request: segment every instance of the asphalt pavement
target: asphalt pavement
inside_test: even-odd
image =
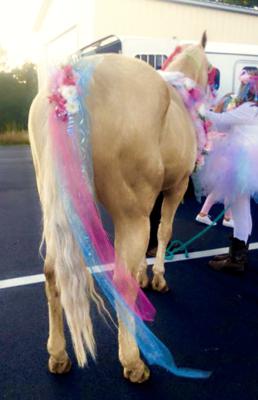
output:
[[[218,224],[206,235],[191,245],[190,251],[199,252],[195,259],[177,261],[166,265],[167,278],[171,291],[165,294],[147,292],[157,311],[157,316],[150,329],[172,350],[178,365],[213,371],[212,376],[206,380],[196,380],[177,378],[159,367],[151,366],[151,379],[142,385],[134,385],[123,379],[117,353],[117,339],[115,329],[106,325],[94,309],[92,314],[98,351],[97,364],[90,360],[87,368],[81,369],[77,367],[68,331],[66,344],[73,363],[72,371],[65,376],[55,376],[48,373],[46,344],[48,332],[48,316],[43,283],[27,284],[0,289],[0,399],[19,400],[91,399],[96,400],[162,399],[185,400],[258,400],[258,250],[250,251],[249,267],[241,277],[212,271],[207,266],[208,259],[203,252],[226,246],[231,230]],[[21,278],[42,274],[43,263],[38,251],[41,234],[41,216],[29,146],[15,146],[11,147],[0,147],[0,286],[6,279]],[[180,207],[175,222],[174,237],[185,241],[204,227],[193,220],[201,205],[189,196]],[[257,206],[252,204],[254,226],[251,242],[258,244]],[[221,210],[221,206],[217,206],[211,211],[214,216]]]

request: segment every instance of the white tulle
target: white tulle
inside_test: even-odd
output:
[[[214,191],[218,200],[222,201],[227,197],[231,203],[240,195],[247,195],[254,196],[258,191],[258,108],[252,103],[248,102],[243,104],[234,110],[222,113],[207,112],[207,118],[211,120],[213,129],[225,133],[218,139],[214,140],[212,149],[206,157],[205,164],[200,173],[200,180],[203,194],[208,194]]]

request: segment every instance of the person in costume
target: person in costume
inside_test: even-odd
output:
[[[217,223],[212,221],[209,215],[211,209],[217,202],[216,191],[211,191],[213,192],[209,193],[201,209],[197,215],[195,219],[197,222],[202,223],[208,225],[216,225]],[[220,113],[222,112],[229,111],[236,107],[236,96],[232,92],[222,97],[222,99],[218,102],[214,108],[214,112]],[[226,198],[224,201],[225,212],[223,220],[222,225],[226,227],[233,228],[234,226],[234,222],[232,217],[232,213]],[[214,141],[219,140],[225,136],[225,134],[218,132],[212,131],[208,131],[208,145],[205,150],[208,152],[212,151]]]
[[[208,225],[216,225],[217,223],[211,220],[210,215],[209,217],[209,212],[213,205],[217,203],[216,192],[214,191],[207,196],[203,205],[200,211],[197,215],[195,219],[197,220],[195,221]],[[234,223],[231,210],[232,209],[228,208],[227,201],[224,201],[225,210],[224,219],[223,217],[222,225],[226,227],[232,228],[234,227]]]
[[[208,263],[215,270],[229,269],[235,271],[244,271],[247,262],[248,240],[252,230],[252,220],[250,208],[250,198],[253,197],[257,201],[258,185],[258,176],[257,172],[258,162],[258,70],[250,72],[243,71],[241,75],[243,77],[237,101],[237,107],[228,112],[218,113],[211,111],[207,111],[206,117],[212,122],[214,130],[225,133],[225,137],[216,142],[213,149],[206,158],[205,166],[200,172],[200,181],[204,191],[208,194],[212,192],[216,193],[217,200],[223,202],[225,198],[230,205],[234,222],[234,227],[233,236],[228,254],[216,256]]]

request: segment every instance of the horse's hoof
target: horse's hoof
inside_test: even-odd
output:
[[[51,356],[50,356],[48,364],[48,368],[51,373],[56,374],[64,374],[69,372],[71,368],[72,364],[68,356],[67,357],[66,359],[62,361],[58,361],[56,360]]]
[[[137,276],[137,281],[139,285],[142,289],[144,289],[148,288],[149,284],[149,279],[147,275],[148,274],[140,274],[140,272]]]
[[[170,290],[163,276],[158,275],[154,275],[152,282],[152,289],[161,293],[165,293],[169,291]]]
[[[170,291],[170,289],[167,284],[159,291],[162,293],[168,293],[166,292]]]
[[[124,368],[124,377],[129,380],[133,383],[142,383],[148,380],[150,376],[150,371],[148,367],[141,361],[141,365],[134,368],[128,369],[129,368]]]

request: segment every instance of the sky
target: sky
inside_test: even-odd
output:
[[[0,46],[8,51],[8,63],[10,67],[19,66],[25,61],[29,60],[36,61],[37,57],[37,50],[39,43],[39,39],[35,33],[33,33],[33,26],[38,12],[42,3],[42,0],[0,0]]]

